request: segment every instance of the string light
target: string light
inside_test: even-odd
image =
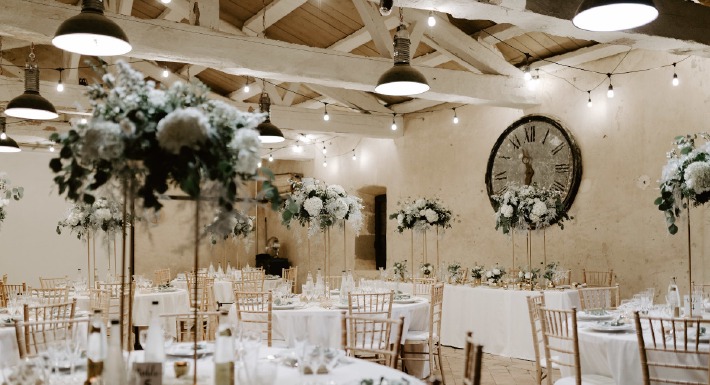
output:
[[[329,121],[330,119],[327,109],[327,103],[324,103],[324,111],[323,120],[325,121]]]
[[[323,166],[323,167],[327,167],[327,159],[324,159],[323,164],[322,162]]]
[[[529,62],[530,54],[526,53],[525,54],[525,65],[522,67],[524,75],[524,81],[528,81],[532,80],[532,75],[530,69]]]
[[[272,154],[270,152],[269,154],[268,161],[271,162],[273,162],[274,159]],[[271,149],[270,147],[269,151],[273,151],[272,147]]]
[[[63,92],[64,90],[64,86],[62,80],[62,74],[64,69],[63,68],[59,68],[58,70],[59,74],[59,78],[56,89],[57,89],[58,92]]]
[[[457,115],[456,108],[453,108],[454,115],[453,118],[453,122],[454,124],[458,124],[459,123],[459,119]]]
[[[161,0],[161,3],[166,4],[172,3],[171,2],[171,0]]]
[[[250,92],[250,87],[248,83],[243,87],[243,92],[246,93]]]
[[[324,144],[322,151],[322,153],[324,156],[327,152],[327,150]]]
[[[672,84],[674,87],[679,85],[679,80],[678,76],[676,72],[676,63],[673,63],[673,69],[674,71],[672,80]]]
[[[55,152],[55,148],[54,145],[50,145],[49,150],[51,152]]]
[[[430,27],[434,27],[436,24],[436,19],[432,10],[429,12],[428,21],[427,20],[429,28]]]
[[[357,155],[356,157],[355,149],[353,149],[352,158],[353,161],[357,160]]]
[[[162,77],[164,78],[168,78],[169,76],[169,72],[166,66],[162,72]]]
[[[396,114],[393,114],[393,117],[391,126],[391,130],[395,131],[398,128],[395,120],[396,116]]]
[[[81,118],[80,120],[80,124],[82,124],[83,125],[88,123],[88,120],[85,118]]]
[[[588,108],[592,108],[593,104],[591,98],[591,90],[587,91],[588,93],[588,99],[587,106]]]
[[[615,92],[614,94],[614,90],[611,79],[611,73],[607,74],[607,75],[609,79],[609,86],[607,92],[607,97],[611,99],[612,98],[614,98]]]
[[[6,140],[7,138],[7,136],[5,132],[1,132],[3,133],[0,133],[0,140]]]
[[[262,166],[262,161],[260,160],[257,164],[257,168],[261,168]]]

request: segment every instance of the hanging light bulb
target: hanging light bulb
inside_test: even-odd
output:
[[[272,154],[269,154],[268,160],[269,162],[273,162],[274,159]],[[271,149],[270,150],[271,152]]]
[[[132,48],[125,33],[116,23],[104,16],[104,5],[102,0],[82,0],[82,8],[81,13],[66,20],[58,28],[52,41],[53,45],[63,50],[89,56],[111,56],[122,55],[130,52]]]
[[[162,77],[165,78],[169,77],[169,72],[167,68],[166,66],[162,72]]]
[[[327,150],[324,144],[322,151],[322,153],[324,156],[327,152]]]
[[[591,90],[587,91],[588,93],[588,99],[587,106],[588,108],[592,108],[593,104],[591,98]]]
[[[262,160],[258,161],[257,166],[257,168],[261,168],[262,166],[262,161],[260,161]]]
[[[610,98],[614,98],[614,91],[613,86],[611,80],[611,74],[607,74],[609,79],[609,86],[607,92],[607,97]]]
[[[166,4],[172,3],[171,2],[171,0],[161,0],[161,3]]]
[[[454,124],[458,124],[459,123],[459,119],[457,115],[456,109],[454,108],[453,107],[454,114],[453,118],[453,122]]]
[[[88,123],[88,120],[85,118],[81,118],[80,120],[80,124],[84,125]]]
[[[674,71],[672,81],[672,85],[674,86],[678,86],[679,84],[679,79],[677,74],[675,70],[676,66],[676,63],[673,63],[673,67]]]
[[[323,120],[325,121],[329,121],[330,119],[327,109],[327,103],[324,103],[324,111]]]
[[[396,114],[393,114],[393,117],[391,126],[391,130],[395,131],[398,128],[395,120],[396,116]]]
[[[436,19],[432,10],[431,12],[430,10],[427,22],[429,27],[434,27],[436,24]]]
[[[55,148],[54,145],[50,145],[49,150],[51,152],[55,152]]]
[[[3,131],[4,132],[0,133],[0,140],[6,140],[7,138],[7,134]],[[1,120],[3,118],[1,117],[0,117]]]
[[[62,80],[62,73],[64,69],[62,68],[60,68],[58,69],[59,73],[59,78],[56,89],[57,89],[58,92],[63,92],[64,90],[64,86]]]
[[[353,161],[357,160],[356,153],[355,154],[355,149],[353,149],[352,155],[352,159]]]
[[[327,167],[327,161],[325,158],[322,164],[323,164],[323,167]]]
[[[539,69],[536,69],[536,71],[535,75],[532,75],[531,79],[528,83],[528,88],[533,91],[537,89],[540,83]]]
[[[404,96],[420,94],[429,90],[430,88],[424,75],[410,65],[410,41],[406,26],[403,23],[402,10],[400,7],[400,23],[394,37],[394,66],[381,75],[375,88],[375,92],[380,94],[394,96]]]
[[[532,74],[531,74],[529,62],[530,54],[526,53],[525,53],[525,63],[521,68],[523,72],[525,81],[530,81],[532,78]]]
[[[55,107],[48,100],[41,96],[39,90],[40,72],[34,52],[34,45],[32,42],[29,55],[25,68],[25,90],[23,94],[12,99],[6,106],[5,114],[12,117],[37,120],[45,120],[54,119],[58,117]]]
[[[250,87],[248,83],[243,87],[243,92],[246,93],[250,92]]]
[[[394,5],[393,2],[395,1],[391,0],[380,0],[379,5],[379,11],[382,16],[389,16],[391,13],[392,9]]]

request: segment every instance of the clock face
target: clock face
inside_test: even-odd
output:
[[[486,184],[489,197],[506,192],[508,184],[514,183],[520,185],[535,185],[560,191],[566,210],[570,207],[576,194],[581,178],[582,168],[580,151],[570,133],[557,121],[549,117],[540,115],[528,115],[515,122],[503,132],[493,147],[488,161],[486,175]],[[492,206],[496,207],[496,202],[491,199]]]

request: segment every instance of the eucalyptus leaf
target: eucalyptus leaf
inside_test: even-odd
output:
[[[678,232],[678,228],[675,224],[671,224],[673,225],[668,226],[668,230],[670,234],[674,235]]]

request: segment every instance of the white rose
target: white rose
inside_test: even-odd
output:
[[[532,273],[530,272],[526,272],[525,275],[525,279],[531,279],[532,277]]]
[[[493,274],[498,275],[502,274],[501,273],[500,269],[496,268],[494,269],[493,270]]]
[[[523,278],[524,275],[522,271],[521,270],[518,274],[519,278]]]
[[[487,271],[486,273],[486,277],[492,277],[493,275],[494,274],[490,271]]]

